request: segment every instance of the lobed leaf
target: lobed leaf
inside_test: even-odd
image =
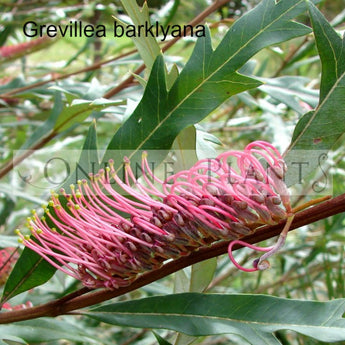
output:
[[[320,158],[330,150],[341,136],[345,133],[345,96],[344,90],[345,86],[345,51],[343,43],[341,39],[317,8],[311,3],[309,3],[315,38],[318,47],[322,65],[322,80],[320,94],[320,102],[316,110],[307,113],[300,119],[295,128],[285,159],[288,162],[296,162],[303,159],[304,165],[302,178],[306,176],[320,165]],[[288,177],[294,173],[289,169],[287,177],[289,181],[294,179]]]
[[[309,33],[310,29],[305,26],[290,20],[305,10],[305,2],[301,0],[288,1],[284,0],[277,3],[273,0],[265,0],[237,21],[230,29],[216,49],[212,49],[209,30],[206,28],[205,37],[199,38],[188,62],[168,92],[166,84],[165,67],[162,56],[158,56],[152,68],[151,74],[141,101],[131,116],[116,133],[109,143],[108,150],[118,150],[118,154],[114,158],[113,154],[105,153],[104,162],[113,157],[116,162],[121,162],[126,150],[130,150],[132,160],[138,159],[137,155],[140,150],[169,149],[175,138],[181,130],[200,121],[229,97],[249,89],[259,86],[262,82],[240,74],[236,71],[245,64],[252,56],[265,47]]]
[[[148,69],[150,70],[156,58],[160,53],[160,48],[155,38],[149,35],[144,35],[139,37],[132,37],[133,41],[137,48],[139,53],[145,64]],[[135,0],[127,0],[125,1],[121,0],[122,5],[131,19],[134,25],[137,29],[141,25],[145,25],[145,23],[150,23],[150,19],[149,10],[146,2],[145,1],[141,10]]]
[[[322,65],[321,83],[320,92],[320,102],[322,102],[328,93],[333,87],[333,86],[345,71],[345,35],[342,39],[332,26],[318,9],[314,6],[312,2],[309,2],[309,11],[315,37],[315,39]]]
[[[310,32],[309,28],[291,20],[305,10],[305,0],[282,0],[277,3],[273,0],[263,0],[257,7],[238,20],[230,29],[216,49],[212,50],[210,32],[206,29],[206,37],[198,39],[191,57],[182,71],[177,77],[171,88],[167,89],[165,64],[162,55],[158,56],[153,65],[143,97],[134,112],[115,134],[109,143],[102,165],[111,158],[119,165],[129,149],[131,153],[130,157],[134,162],[140,151],[153,149],[168,150],[176,137],[183,129],[200,121],[229,97],[246,90],[259,86],[262,82],[240,74],[236,71],[241,67],[256,53],[269,45],[278,43]],[[5,300],[19,293],[45,282],[53,273],[53,268],[35,254],[25,249],[6,285],[3,298]],[[63,106],[59,97],[51,116],[43,126],[44,132],[53,131],[58,133],[85,119],[94,110],[101,109],[111,104],[104,100],[78,103],[74,101],[68,106]],[[155,157],[156,163],[166,155],[161,152],[159,158]],[[33,134],[38,136],[39,132]]]

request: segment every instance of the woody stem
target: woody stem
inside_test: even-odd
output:
[[[139,277],[129,286],[121,288],[111,291],[102,289],[90,292],[79,296],[75,293],[75,297],[71,299],[62,298],[42,305],[22,310],[6,312],[0,314],[0,324],[10,323],[25,320],[46,316],[54,316],[66,314],[81,308],[83,308],[120,296],[164,277],[188,266],[207,259],[226,253],[229,243],[228,241],[222,241],[211,246],[202,248],[186,257],[171,261],[157,270],[145,273]],[[288,231],[290,231],[317,221],[340,213],[345,212],[345,194],[338,196],[300,212],[296,214]],[[259,228],[255,233],[243,238],[247,243],[256,243],[279,235],[286,224],[286,220],[278,224]],[[238,250],[242,246],[236,245],[233,250]]]

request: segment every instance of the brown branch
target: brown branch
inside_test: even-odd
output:
[[[285,57],[280,66],[274,74],[273,77],[274,78],[278,77],[290,61],[303,46],[309,41],[309,37],[307,35],[302,42],[295,48],[290,51],[289,54]]]
[[[6,312],[0,314],[0,324],[8,323],[48,316],[52,317],[69,313],[75,310],[87,307],[117,297],[146,285],[171,274],[179,270],[196,263],[207,259],[221,255],[227,252],[229,241],[221,241],[210,246],[202,248],[194,252],[189,255],[170,262],[164,265],[159,269],[141,275],[129,286],[120,288],[112,291],[108,290],[95,290],[88,293],[88,290],[84,288],[72,294],[46,304],[22,310]],[[340,213],[345,212],[345,193],[329,200],[300,212],[296,214],[290,230],[293,230],[320,220]],[[284,226],[285,220],[277,225],[260,227],[255,233],[243,238],[247,243],[256,243],[279,235]],[[235,250],[241,248],[239,246],[232,248]]]
[[[60,80],[83,73],[92,71],[96,70],[105,65],[123,58],[127,56],[136,52],[136,48],[131,50],[114,57],[98,62],[86,67],[76,70],[76,71],[56,76],[53,76],[49,79],[33,83],[22,87],[16,88],[4,94],[0,94],[1,98],[9,98],[14,96],[14,95],[43,85]]]
[[[41,148],[58,134],[58,132],[54,131],[51,132],[51,133],[44,137],[42,139],[29,149],[24,151],[24,153],[19,156],[16,157],[7,162],[0,170],[0,179],[6,175],[9,172],[16,166],[21,163],[24,159],[30,156],[34,151],[39,149]]]

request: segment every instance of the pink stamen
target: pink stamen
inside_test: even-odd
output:
[[[44,209],[46,218],[39,218],[36,213],[28,222],[32,235],[31,239],[20,234],[21,241],[29,248],[37,252],[55,267],[83,282],[86,286],[94,288],[101,287],[113,289],[130,284],[140,273],[160,267],[166,260],[185,255],[193,250],[220,240],[234,240],[230,244],[228,250],[230,258],[238,268],[248,272],[266,268],[266,259],[278,250],[283,243],[292,220],[290,215],[291,209],[289,197],[283,178],[286,168],[278,151],[270,144],[260,141],[248,144],[244,151],[231,151],[223,153],[214,159],[205,159],[198,162],[190,169],[171,175],[164,182],[155,176],[149,165],[146,152],[142,157],[141,164],[142,176],[140,180],[136,178],[131,168],[129,160],[125,157],[125,172],[124,181],[120,179],[115,170],[113,161],[109,161],[109,167],[102,169],[96,174],[90,174],[90,181],[79,181],[76,187],[72,186],[70,195],[61,189],[61,196],[53,192],[48,207]],[[239,239],[253,232],[259,224],[273,224],[285,218],[289,219],[275,247],[262,248],[244,243]],[[237,263],[232,254],[232,248],[236,243],[266,253],[260,258],[252,269],[245,268]],[[264,164],[269,165],[266,170]]]

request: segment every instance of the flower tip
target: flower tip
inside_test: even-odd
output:
[[[270,268],[270,264],[268,260],[266,260],[260,261],[260,258],[253,261],[253,267],[258,270],[265,270]]]

